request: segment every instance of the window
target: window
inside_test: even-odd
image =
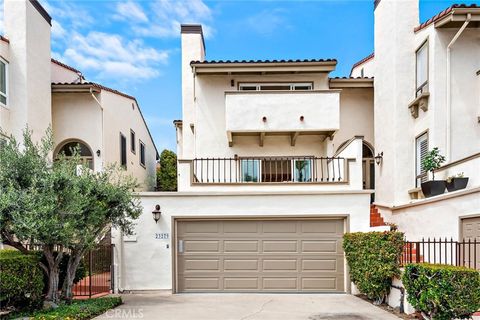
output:
[[[291,165],[291,160],[285,159],[277,159],[273,158],[271,159],[266,159],[262,161],[262,182],[280,182],[291,181],[292,174]]]
[[[250,159],[242,159],[241,162],[241,178],[243,182],[259,182],[259,170],[260,160]]]
[[[416,96],[418,96],[424,92],[428,92],[428,40],[416,51]]]
[[[428,133],[425,133],[416,138],[416,187],[420,186],[421,183],[427,181],[428,177],[427,173],[423,168],[422,163],[426,156],[428,152]]]
[[[301,90],[313,90],[313,83],[239,83],[239,90],[244,91],[280,91]]]
[[[8,91],[8,82],[7,84],[8,78],[8,65],[6,61],[0,58],[0,104],[5,105],[7,105]]]
[[[295,174],[294,178],[295,178],[294,182],[308,182],[312,181],[312,174],[311,176],[312,168],[312,160],[310,159],[298,159],[294,160],[294,170]]]
[[[120,134],[120,165],[126,169],[127,167],[127,141],[125,136],[121,133]]]
[[[130,130],[131,149],[131,152],[135,154],[136,152],[136,143],[135,132],[132,130]]]
[[[140,147],[140,163],[144,168],[145,166],[145,145],[140,139],[139,143]]]
[[[94,169],[93,160],[93,156],[91,151],[89,147],[83,143],[78,141],[72,141],[66,143],[61,147],[57,153],[57,159],[60,154],[66,157],[73,157],[76,150],[80,159],[82,164],[89,168],[93,170]]]

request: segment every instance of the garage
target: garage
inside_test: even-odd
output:
[[[461,234],[463,241],[480,241],[480,217],[473,217],[471,218],[466,218],[462,219]],[[466,243],[465,248],[462,252],[462,260],[464,260],[465,265],[474,268],[480,269],[480,246],[476,246],[467,244]]]
[[[174,258],[175,272],[174,287],[176,292],[344,292],[344,256],[342,246],[345,220],[341,218],[322,219],[318,218],[262,219],[175,219],[176,246]]]

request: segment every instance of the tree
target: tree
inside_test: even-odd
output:
[[[422,162],[422,166],[425,171],[431,171],[432,173],[432,180],[435,180],[434,172],[439,168],[440,168],[441,164],[445,162],[445,156],[441,155],[438,147],[434,147],[431,151],[428,152]]]
[[[162,191],[177,191],[177,158],[176,154],[172,151],[166,149],[161,152],[160,158],[160,165],[157,171],[157,184],[158,188]]]
[[[59,267],[62,260],[64,251],[69,250],[70,254],[62,292],[62,296],[67,299],[71,298],[71,288],[79,262],[84,252],[94,246],[97,240],[103,237],[110,227],[117,227],[126,233],[131,233],[133,222],[141,213],[141,205],[131,192],[137,183],[131,178],[124,175],[117,168],[110,168],[100,173],[95,173],[87,169],[78,170],[79,158],[76,150],[71,158],[61,157],[53,163],[50,156],[53,145],[51,131],[37,144],[32,141],[28,127],[24,132],[22,146],[11,136],[1,148],[0,157],[0,235],[11,245],[24,252],[28,251],[28,243],[41,245],[47,264],[39,262],[48,277],[48,291],[46,299],[55,302],[59,301]]]

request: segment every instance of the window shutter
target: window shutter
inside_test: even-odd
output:
[[[417,187],[423,182],[427,180],[428,178],[427,172],[423,169],[422,163],[426,156],[427,156],[428,150],[428,137],[427,132],[416,139],[416,185]]]

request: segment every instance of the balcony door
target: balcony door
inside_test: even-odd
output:
[[[310,158],[279,158],[271,157],[273,158],[251,159],[241,159],[241,172],[242,182],[270,182],[274,183],[289,182],[312,182],[313,160]]]

